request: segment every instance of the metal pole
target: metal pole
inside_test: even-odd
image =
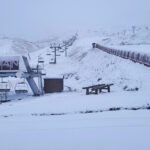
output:
[[[54,50],[53,53],[54,51],[54,62],[52,63],[56,64],[57,62],[57,58],[58,54],[57,56],[57,50],[61,49],[60,45],[56,46],[55,42],[53,46],[51,44],[50,48]]]
[[[57,48],[55,47],[54,46],[55,52],[54,51],[55,55],[55,59],[54,64],[56,64],[56,52]]]
[[[44,94],[42,82],[42,74],[40,70],[39,69],[39,65],[37,65],[37,72],[39,76],[38,77],[38,82],[41,95],[43,95]]]
[[[67,58],[67,47],[65,45],[65,55]]]

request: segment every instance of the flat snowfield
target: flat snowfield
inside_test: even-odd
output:
[[[150,114],[149,110],[125,110],[100,112],[88,113],[82,113],[80,112],[91,110],[95,111],[98,110],[105,110],[109,108],[116,107],[136,107],[146,105],[149,99],[140,101],[142,98],[142,93],[138,92],[118,92],[113,91],[110,93],[103,93],[99,95],[85,95],[85,92],[79,92],[56,94],[50,94],[40,97],[31,98],[27,98],[21,101],[14,101],[7,103],[0,104],[0,145],[2,150],[34,150],[32,149],[40,150],[42,149],[47,150],[51,149],[56,150],[64,149],[67,150],[84,150],[82,149],[90,150],[92,149],[97,150],[101,149],[106,150],[110,149],[117,150],[142,150],[140,149],[148,150],[149,145],[150,133]]]
[[[43,149],[46,150],[52,149],[57,150],[63,149],[70,150],[84,150],[82,149],[90,150],[92,149],[97,150],[101,149],[106,150],[110,149],[117,150],[132,150],[134,149],[139,150],[143,149],[145,150],[149,150],[150,128],[150,116],[148,111],[139,111],[137,112],[133,111],[128,112],[116,112],[96,114],[80,115],[57,116],[43,117],[19,117],[5,118],[1,119],[0,129],[1,149],[6,150],[27,150],[25,149],[32,150],[34,149],[39,150]]]

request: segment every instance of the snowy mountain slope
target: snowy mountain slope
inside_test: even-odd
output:
[[[41,49],[45,48],[46,47],[50,46],[50,43],[53,43],[57,41],[60,41],[60,38],[58,37],[53,37],[48,39],[47,39],[34,42],[32,42],[36,45]]]
[[[101,44],[107,45],[149,45],[150,43],[150,27],[148,26],[134,26],[124,29],[115,29],[115,31],[112,30],[112,31],[102,29],[96,30],[88,30],[88,32],[85,32],[84,35],[87,36],[93,37],[97,36],[101,38]]]
[[[105,35],[101,42],[98,43],[101,44],[107,47],[108,47],[120,50],[124,50],[133,52],[137,52],[137,53],[150,55],[150,27],[148,26],[142,27],[138,27],[134,26],[128,29],[125,29],[116,33],[108,34],[105,33],[104,35]]]
[[[100,83],[114,83],[116,88],[123,90],[127,87],[126,91],[127,90],[136,89],[143,90],[147,88],[150,83],[148,79],[148,74],[150,73],[150,69],[146,67],[118,57],[110,55],[97,49],[92,49],[92,42],[101,43],[103,41],[102,37],[96,36],[84,35],[80,35],[76,41],[73,46],[68,49],[68,57],[64,57],[64,53],[57,53],[62,56],[57,57],[57,64],[48,64],[54,57],[52,50],[48,47],[42,49],[31,53],[32,61],[31,59],[31,64],[36,66],[37,62],[38,56],[42,56],[45,61],[44,66],[48,77],[53,77],[57,76],[61,77],[64,76],[65,80],[65,84],[73,89],[81,90],[83,86]],[[47,56],[47,51],[51,51],[52,56]],[[140,50],[139,45],[134,45],[134,48]],[[150,52],[145,49],[144,52]]]
[[[39,47],[41,49],[51,46],[49,45],[54,43],[63,45],[63,41],[66,41],[70,39],[77,34],[75,34],[76,32],[75,31],[71,31],[69,32],[63,33],[56,36],[57,35],[53,35],[47,38],[40,40],[32,42]]]
[[[122,43],[120,40],[120,45],[146,45],[148,44],[149,46],[150,42],[150,27],[146,26],[147,27],[139,27],[133,26],[133,27],[127,30],[124,30],[120,33],[118,33],[118,39],[122,40]]]
[[[89,31],[83,34],[80,34],[77,40],[72,47],[68,48],[68,57],[64,57],[64,53],[57,52],[62,56],[57,58],[57,65],[49,64],[54,58],[52,51],[48,46],[46,47],[43,45],[44,48],[38,48],[41,46],[35,46],[37,45],[32,43],[24,40],[4,38],[0,40],[0,46],[2,51],[1,55],[21,55],[30,52],[31,60],[30,64],[33,66],[37,65],[38,59],[39,56],[43,58],[45,62],[44,66],[48,77],[53,77],[57,76],[61,77],[64,76],[66,80],[65,79],[66,86],[73,88],[71,89],[81,90],[83,86],[88,85],[100,83],[114,83],[116,88],[123,89],[127,86],[129,90],[137,88],[141,89],[149,84],[146,80],[149,72],[149,68],[145,68],[145,67],[138,64],[134,64],[134,63],[127,60],[124,60],[115,56],[112,56],[101,51],[97,49],[92,49],[92,43],[94,42],[102,44],[109,45],[104,39],[108,36],[116,40],[111,42],[115,44],[112,46],[117,47],[117,43],[114,41],[117,41],[115,34],[108,34],[104,32]],[[143,34],[143,36],[136,36],[134,37],[138,42],[141,38],[143,39],[149,36],[149,32],[146,34],[147,30],[149,31],[149,28],[137,28],[134,33],[137,35]],[[132,29],[131,29],[125,34],[128,39],[133,33]],[[131,45],[136,49],[140,49],[143,45]],[[50,51],[52,55],[47,57],[47,51]],[[123,48],[127,48],[129,45],[122,45]],[[145,48],[144,52],[148,52],[146,48]],[[149,47],[149,45],[145,45],[145,47]],[[140,74],[141,71],[144,74]]]
[[[46,68],[50,68],[47,71],[47,76],[64,75],[67,86],[71,86],[74,89],[81,89],[83,86],[88,85],[100,83],[114,83],[118,88],[122,89],[127,86],[130,89],[134,88],[145,89],[150,83],[148,79],[147,80],[149,72],[150,74],[150,69],[146,67],[139,64],[136,64],[128,60],[124,60],[124,59],[113,56],[101,51],[98,49],[94,49],[90,48],[92,47],[91,43],[96,40],[98,41],[98,39],[96,38],[82,38],[77,40],[73,46],[68,50],[69,54],[68,58],[63,57],[58,57],[58,64],[56,65],[49,64],[48,62],[45,64]],[[45,56],[45,57],[49,58],[46,55]],[[44,53],[43,56],[44,57]]]
[[[58,59],[57,65],[49,64],[49,58],[46,54],[48,47],[32,53],[31,56],[33,63],[35,63],[37,56],[41,55],[45,60],[45,68],[47,72],[47,76],[52,76],[65,75],[65,79],[64,82],[65,86],[69,86],[73,89],[76,89],[76,92],[68,92],[48,94],[40,97],[26,97],[20,101],[14,101],[0,105],[0,130],[1,148],[5,150],[12,150],[12,146],[16,150],[20,150],[33,149],[40,150],[44,148],[45,150],[54,149],[56,150],[65,149],[79,150],[84,149],[89,150],[93,149],[97,150],[102,149],[124,150],[129,149],[136,148],[136,150],[147,149],[149,146],[148,139],[150,138],[149,134],[150,124],[149,110],[125,110],[83,114],[82,111],[94,111],[120,107],[142,107],[150,103],[149,95],[149,88],[150,82],[149,77],[150,69],[142,65],[133,63],[129,61],[108,54],[96,49],[92,49],[90,43],[96,39],[85,38],[79,38],[69,50],[69,57],[65,58],[63,54]],[[102,93],[98,95],[85,95],[85,91],[81,90],[82,86],[98,83],[103,83],[112,82],[115,84],[110,93]],[[138,87],[139,91],[123,91],[124,84],[128,86],[127,89]],[[138,134],[139,136],[134,136]]]
[[[43,149],[47,150],[51,149],[58,150],[63,149],[68,150],[84,150],[82,149],[90,150],[92,149],[97,150],[102,149],[106,150],[110,149],[115,150],[122,150],[133,149],[140,150],[142,149],[147,150],[149,149],[150,127],[150,119],[149,110],[125,110],[96,112],[99,110],[108,110],[111,108],[126,107],[130,108],[132,107],[143,108],[143,106],[149,106],[150,102],[150,96],[149,89],[150,81],[149,76],[150,72],[150,68],[132,62],[106,53],[92,47],[92,42],[103,43],[103,36],[86,36],[80,35],[73,45],[74,46],[68,48],[68,57],[65,57],[64,53],[57,52],[61,55],[57,59],[57,64],[49,64],[54,55],[47,55],[47,51],[53,52],[48,46],[30,53],[31,59],[30,65],[37,65],[38,56],[43,57],[45,69],[47,73],[47,77],[60,77],[64,76],[64,81],[65,91],[62,93],[47,94],[40,97],[32,97],[29,95],[25,95],[22,97],[8,103],[4,103],[0,105],[0,130],[1,148],[4,150],[21,150],[30,150],[34,149],[39,150]],[[104,92],[98,95],[85,95],[85,91],[81,89],[83,86],[95,84],[99,84],[100,83],[115,83],[111,88],[111,92],[109,93]],[[138,48],[139,44],[134,46]]]
[[[144,27],[134,27],[134,29],[133,31],[133,27],[131,27],[127,29],[118,30],[117,32],[113,32],[113,31],[110,32],[103,29],[96,30],[80,31],[79,32],[79,37],[83,39],[88,40],[88,38],[93,39],[91,42],[98,42],[103,45],[109,46],[110,45],[119,46],[119,45],[123,46],[128,45],[142,45],[140,46],[149,45],[150,43],[150,27],[146,26]],[[61,37],[54,37],[47,39],[39,41],[34,42],[30,42],[22,39],[16,38],[0,37],[0,45],[1,55],[15,54],[23,54],[27,52],[30,52],[42,49],[48,47],[50,43],[55,43],[53,42],[61,43],[62,41],[70,38],[72,34],[70,33],[66,35],[62,35]]]
[[[15,55],[24,55],[37,50],[40,48],[31,42],[21,39],[12,38],[2,37],[4,38],[0,38],[0,55],[3,56],[8,55],[6,56]]]

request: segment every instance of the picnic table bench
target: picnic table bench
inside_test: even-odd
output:
[[[81,88],[86,90],[86,95],[92,94],[96,94],[101,93],[103,89],[109,90],[107,91],[110,92],[110,86],[114,85],[112,84],[97,84],[99,85],[94,85],[86,87]]]

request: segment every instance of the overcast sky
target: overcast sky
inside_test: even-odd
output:
[[[150,0],[0,0],[0,35],[10,36],[11,37],[19,37],[24,38],[30,40],[36,40],[44,38],[49,37],[54,34],[57,34],[65,32],[69,32],[70,30],[87,29],[105,28],[109,28],[113,27],[114,28],[127,26],[138,25],[150,25]]]

